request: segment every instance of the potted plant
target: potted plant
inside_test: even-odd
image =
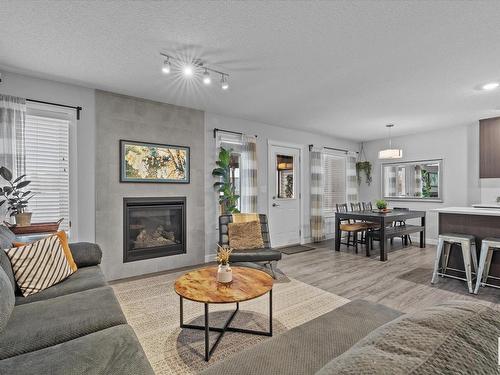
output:
[[[229,265],[229,260],[232,249],[218,245],[218,250],[216,258],[218,265],[217,277],[217,281],[221,283],[230,283],[232,280],[232,271]]]
[[[10,184],[0,188],[0,193],[5,198],[0,203],[0,207],[6,202],[8,206],[7,211],[11,217],[15,216],[16,225],[20,227],[29,226],[31,223],[31,219],[32,213],[25,211],[29,200],[35,195],[30,191],[23,191],[24,188],[32,182],[28,180],[23,180],[27,175],[22,175],[13,180],[13,173],[7,168],[2,166],[0,169],[0,175]]]
[[[216,163],[218,167],[212,170],[212,175],[220,179],[220,181],[214,183],[214,187],[219,193],[219,203],[221,206],[223,214],[230,214],[239,212],[236,205],[240,195],[235,195],[235,189],[231,182],[230,164],[231,156],[231,149],[227,150],[221,146],[218,159]]]
[[[361,173],[364,172],[365,174],[365,180],[368,185],[370,185],[372,181],[371,170],[372,170],[372,166],[370,162],[368,161],[358,161],[356,164],[356,170],[358,185],[360,185],[362,181],[362,178]]]
[[[389,210],[387,208],[387,202],[384,200],[377,200],[376,202],[376,206],[379,210],[381,212],[388,212]]]

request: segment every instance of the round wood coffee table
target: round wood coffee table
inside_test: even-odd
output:
[[[205,360],[208,361],[215,350],[226,331],[268,336],[272,336],[272,296],[273,278],[265,272],[247,267],[232,267],[233,277],[233,281],[228,284],[218,283],[216,279],[217,273],[217,266],[212,266],[191,271],[178,278],[175,283],[175,291],[180,297],[180,327],[183,328],[205,330]],[[229,326],[239,310],[239,303],[259,297],[269,292],[269,331],[260,331],[231,327]],[[227,303],[236,303],[236,309],[225,323],[223,328],[213,327],[209,327],[209,304],[224,304]],[[192,301],[199,302],[204,304],[204,311],[205,325],[184,324],[183,319],[183,299],[185,298]],[[210,349],[209,345],[209,331],[219,332],[219,335]]]

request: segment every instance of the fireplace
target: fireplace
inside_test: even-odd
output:
[[[154,198],[124,198],[124,262],[128,262],[153,258],[186,253],[186,216],[185,212],[186,198],[182,197]]]

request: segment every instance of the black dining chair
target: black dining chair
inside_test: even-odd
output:
[[[401,235],[402,245],[404,246],[408,246],[408,242],[411,246],[412,243],[411,236],[407,234],[402,236]],[[402,226],[406,226],[406,220],[401,220],[393,222],[393,226],[395,227]],[[398,211],[407,211],[411,210],[409,208],[399,207],[394,207],[393,210]],[[391,241],[391,246],[393,243],[393,238],[391,238],[390,243]]]
[[[340,242],[347,246],[354,246],[356,254],[358,251],[358,234],[361,233],[363,238],[363,234],[367,229],[367,225],[361,222],[357,222],[347,219],[349,220],[342,220],[340,224],[340,229],[341,233],[346,231],[347,235],[347,242]],[[344,204],[336,204],[336,211],[339,213],[344,213],[348,212],[348,206],[345,202]]]

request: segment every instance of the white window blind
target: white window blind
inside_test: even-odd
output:
[[[326,153],[323,156],[324,188],[324,214],[333,214],[336,210],[336,204],[341,204],[346,203],[346,158],[343,156],[339,156]]]
[[[28,208],[33,213],[32,222],[51,222],[64,219],[59,229],[68,230],[70,225],[69,204],[69,134],[70,120],[59,113],[53,115],[48,111],[42,114],[38,111],[31,114],[28,108],[25,129],[25,148],[26,174],[31,183],[27,188],[36,194],[29,202]]]

